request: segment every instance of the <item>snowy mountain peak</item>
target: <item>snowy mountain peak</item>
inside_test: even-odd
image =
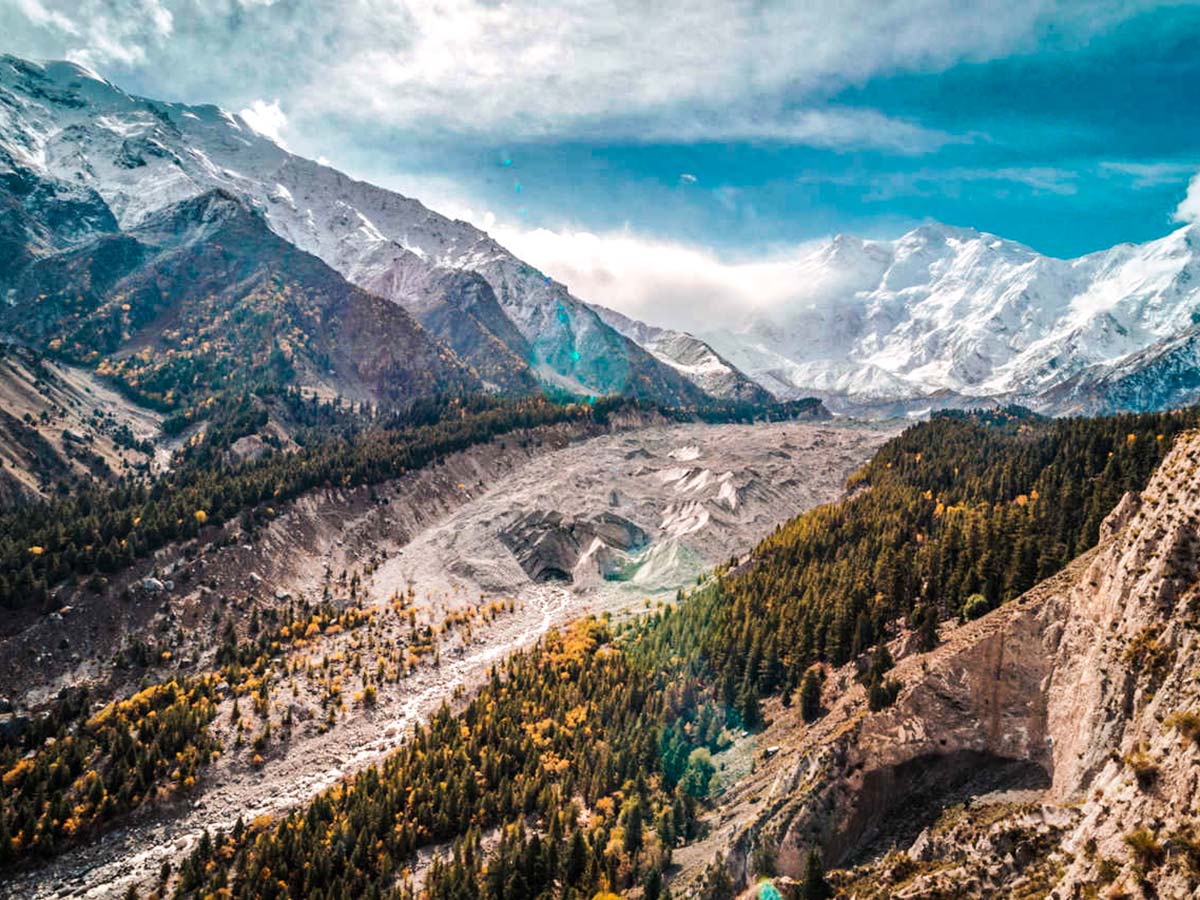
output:
[[[989,398],[1016,398],[1052,409],[1053,388],[1083,372],[1114,364],[1189,329],[1200,314],[1200,226],[1190,225],[1142,245],[1126,244],[1069,261],[1047,257],[1022,244],[971,229],[933,223],[920,226],[891,241],[865,241],[842,234],[797,259],[795,290],[790,300],[752,314],[732,328],[707,331],[703,336],[723,356],[782,397],[818,393],[837,404],[926,403],[929,398],[967,403]]]
[[[85,65],[76,61],[64,60],[49,60],[34,64],[40,65],[46,78],[58,84],[68,84],[82,80],[88,80],[96,82],[108,88],[113,89],[113,85],[93,70]],[[16,59],[10,56],[5,59]]]
[[[555,387],[579,394],[633,393],[681,403],[700,402],[705,396],[693,382],[605,324],[594,310],[472,226],[437,215],[417,201],[349,177],[333,169],[289,153],[236,116],[217,107],[164,103],[130,95],[73,63],[33,63],[6,55],[0,59],[0,170],[18,170],[44,182],[98,194],[123,229],[137,228],[162,210],[219,189],[259,210],[274,233],[325,262],[349,281],[428,316],[426,323],[482,372],[502,369],[498,384],[510,384],[514,366]],[[474,272],[485,280],[490,297],[471,288],[472,310],[465,323],[445,313],[464,299],[430,293],[464,289],[465,282],[443,278],[443,271]]]

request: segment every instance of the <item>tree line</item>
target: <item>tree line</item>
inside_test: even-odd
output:
[[[248,510],[273,511],[308,490],[378,484],[429,465],[441,457],[506,434],[569,421],[603,422],[624,401],[603,399],[593,404],[555,405],[541,399],[487,401],[454,399],[438,410],[436,419],[414,424],[391,417],[364,428],[334,434],[288,453],[269,454],[255,461],[236,463],[208,454],[153,481],[126,479],[116,487],[90,486],[70,497],[24,506],[0,517],[0,605],[9,609],[46,603],[50,588],[68,578],[110,575],[168,543],[196,537],[204,527],[221,524]]]

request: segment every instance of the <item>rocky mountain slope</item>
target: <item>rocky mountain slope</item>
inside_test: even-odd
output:
[[[1046,404],[1062,414],[1074,414],[1098,411],[1104,413],[1135,409],[1171,409],[1194,405],[1200,395],[1200,326],[1192,326],[1113,363],[1094,366],[1052,388],[1043,395]]]
[[[0,311],[0,329],[33,346],[47,347],[80,362],[93,364],[145,404],[170,409],[235,385],[296,384],[358,400],[397,403],[416,395],[478,387],[480,381],[397,306],[348,283],[324,263],[273,235],[260,216],[231,194],[216,190],[149,215],[133,228],[101,235],[89,243],[33,261],[11,279],[6,305]]]
[[[895,706],[871,713],[852,666],[831,672],[823,690],[830,711],[810,725],[793,709],[773,708],[773,722],[757,741],[760,757],[752,773],[723,796],[715,818],[720,826],[682,861],[694,885],[714,856],[744,885],[767,858],[783,880],[800,877],[809,848],[819,848],[831,865],[852,867],[833,878],[847,897],[1191,897],[1200,885],[1200,836],[1196,799],[1200,792],[1200,693],[1195,676],[1200,660],[1200,533],[1200,434],[1182,436],[1141,496],[1128,494],[1105,522],[1100,545],[1052,579],[977,621],[943,631],[941,645],[929,653],[905,652],[916,645],[910,633],[892,643],[901,660],[891,674],[901,685]]]
[[[0,509],[38,497],[46,497],[93,479],[114,481],[119,477],[157,471],[163,463],[152,442],[160,433],[161,415],[137,406],[88,371],[46,359],[16,347],[0,345]]]
[[[319,258],[349,281],[407,307],[496,387],[528,389],[536,380],[578,394],[622,393],[678,403],[699,402],[706,396],[693,383],[606,325],[592,309],[571,295],[566,288],[516,258],[475,227],[437,215],[414,200],[350,178],[326,166],[294,156],[229,113],[211,106],[191,107],[132,97],[85,69],[69,63],[38,64],[7,56],[0,63],[0,157],[7,179],[33,185],[26,194],[42,204],[81,205],[129,230],[162,210],[218,188],[259,209],[272,232]],[[458,277],[453,273],[475,273],[479,280]]]
[[[840,234],[794,261],[794,296],[772,308],[752,310],[728,327],[717,325],[700,336],[732,363],[781,397],[811,392],[853,405],[899,400],[938,406],[954,403],[954,398],[1018,398],[1046,410],[1145,409],[1195,398],[1194,388],[1179,379],[1165,393],[1129,392],[1108,403],[1102,398],[1115,366],[1126,365],[1125,376],[1149,369],[1164,353],[1179,361],[1171,344],[1193,326],[1200,309],[1200,228],[1192,225],[1144,245],[1126,244],[1071,260],[1050,259],[1021,244],[969,229],[933,225],[921,227],[893,241],[870,241]],[[1077,379],[1064,398],[1063,384]],[[1147,359],[1136,356],[1158,345]]]
[[[753,381],[714,351],[708,344],[688,333],[649,325],[602,306],[592,306],[605,322],[698,385],[708,394],[720,399],[751,403],[771,402],[771,394]]]

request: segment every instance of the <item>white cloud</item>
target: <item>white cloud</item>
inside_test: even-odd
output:
[[[822,241],[796,244],[777,254],[766,253],[740,258],[723,258],[710,248],[648,236],[627,228],[596,233],[579,227],[531,228],[472,202],[453,179],[434,175],[390,175],[370,170],[351,173],[420,200],[447,217],[468,222],[483,230],[513,254],[562,283],[579,299],[607,306],[651,324],[702,332],[718,323],[734,324],[749,310],[777,307],[796,297],[803,279],[797,267]]]
[[[720,322],[734,323],[750,308],[772,307],[792,298],[798,292],[796,264],[815,244],[798,244],[783,253],[736,259],[722,258],[708,248],[655,238],[625,228],[598,233],[578,227],[534,228],[503,218],[463,197],[460,184],[437,175],[402,175],[377,178],[376,173],[354,173],[420,200],[445,216],[469,222],[488,233],[509,251],[567,286],[579,299],[607,306],[651,324],[696,331],[711,329]]]
[[[1174,213],[1174,220],[1183,223],[1195,223],[1200,222],[1200,173],[1196,173],[1190,180],[1185,198],[1181,201]]]
[[[257,0],[16,0],[17,12],[0,8],[0,23],[22,43],[73,53],[93,65],[142,66],[176,96],[240,106],[255,96],[277,96],[292,113],[299,133],[316,130],[332,116],[423,133],[438,131],[503,138],[603,136],[611,140],[772,140],[833,147],[864,146],[919,153],[951,139],[916,122],[891,119],[874,110],[831,107],[826,98],[876,75],[904,71],[938,71],[964,60],[982,60],[1030,48],[1051,21],[1063,42],[1091,35],[1131,9],[1116,0],[1012,0],[998,16],[991,0],[925,0],[918,4],[864,0],[816,0],[808,3],[750,4],[737,0],[697,0],[686,7],[633,0],[507,0],[312,0],[276,4]]]
[[[174,17],[167,5],[172,0],[16,0],[11,10],[0,8],[0,26],[7,34],[31,41],[40,55],[60,56],[94,68],[114,65],[132,67],[147,62],[150,52],[165,45],[174,32]],[[32,27],[34,35],[24,34]]]
[[[278,99],[268,102],[261,99],[255,99],[250,106],[239,111],[240,118],[254,130],[269,138],[282,147],[286,148],[286,143],[282,135],[282,130],[287,126],[288,118],[282,109]]]
[[[600,303],[650,323],[701,332],[719,324],[734,325],[747,310],[774,306],[797,294],[797,262],[808,246],[797,247],[788,256],[744,261],[725,261],[707,249],[641,236],[627,230],[600,234],[574,230],[522,229],[514,226],[494,225],[490,232],[506,248],[568,286],[572,293],[586,301]]]
[[[1077,193],[1079,173],[1073,170],[1047,166],[1016,167],[1002,166],[993,168],[973,167],[924,168],[911,171],[831,174],[823,172],[808,172],[798,175],[795,180],[802,184],[830,184],[864,187],[863,201],[881,203],[900,197],[931,197],[962,194],[978,185],[1005,188],[1018,185],[1036,194],[1056,194],[1065,196]]]
[[[873,2],[751,6],[732,0],[711,0],[690,4],[686,16],[670,5],[572,0],[552,5],[524,0],[501,4],[471,0],[374,9],[381,32],[403,36],[403,46],[372,47],[339,56],[312,99],[319,107],[335,96],[341,106],[348,100],[384,119],[423,128],[539,137],[564,133],[660,141],[765,139],[830,146],[885,146],[913,152],[946,140],[914,123],[891,120],[872,110],[828,109],[818,96],[794,108],[780,103],[782,96],[803,98],[886,69],[941,68],[966,55],[986,55],[1021,41],[1046,9],[1041,0],[1024,0],[1004,16],[981,18],[965,4],[936,0],[930,15],[915,14],[911,8]]]
[[[747,310],[776,307],[795,297],[798,291],[798,265],[821,241],[793,245],[784,253],[725,259],[708,248],[644,235],[627,228],[597,233],[579,227],[531,228],[471,202],[452,178],[424,175],[384,176],[368,171],[354,174],[417,198],[443,215],[471,223],[486,232],[514,255],[563,283],[579,299],[607,306],[652,324],[701,332],[719,322],[736,323]]]
[[[827,148],[858,147],[886,149],[902,153],[922,153],[950,143],[966,140],[907,120],[891,117],[871,109],[827,107],[786,111],[761,111],[754,115],[728,110],[698,110],[677,113],[658,120],[629,120],[619,124],[621,137],[639,142],[754,141],[771,141]],[[605,123],[604,128],[611,129],[614,123]]]
[[[37,26],[53,29],[74,36],[79,34],[78,29],[68,16],[55,10],[48,9],[38,0],[16,0],[16,9],[32,23]]]
[[[144,5],[145,13],[149,18],[156,32],[162,37],[166,37],[170,35],[173,29],[173,17],[170,11],[163,6],[156,0],[145,0]]]
[[[1100,163],[1099,167],[1102,174],[1114,174],[1128,178],[1135,188],[1149,188],[1176,182],[1195,171],[1196,166],[1191,163],[1163,162],[1135,162],[1107,161]]]

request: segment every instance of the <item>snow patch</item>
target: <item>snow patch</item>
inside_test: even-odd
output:
[[[295,209],[295,201],[293,196],[289,190],[282,184],[276,183],[270,195],[270,199],[277,202],[285,203]]]

